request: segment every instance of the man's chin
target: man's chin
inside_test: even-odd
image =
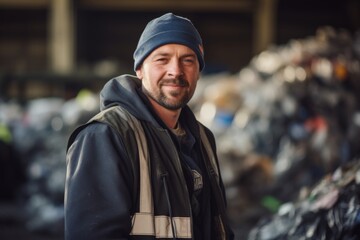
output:
[[[163,106],[170,110],[178,110],[185,106],[187,104],[182,101],[177,100],[179,99],[174,100],[170,99],[167,99],[167,101],[163,103]]]

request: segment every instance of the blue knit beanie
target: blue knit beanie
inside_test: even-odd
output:
[[[135,71],[139,68],[146,57],[151,54],[152,51],[161,46],[166,44],[175,43],[181,44],[186,46],[192,49],[196,54],[199,62],[200,68],[200,72],[204,66],[204,56],[201,36],[197,30],[189,19],[183,17],[177,16],[171,13],[168,13],[158,18],[154,19],[148,23],[143,32],[140,38],[136,49],[133,56],[134,58],[134,69]]]

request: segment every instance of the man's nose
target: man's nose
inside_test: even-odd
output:
[[[178,60],[174,60],[170,62],[168,66],[168,74],[174,77],[178,77],[182,75],[183,75],[183,70],[181,64]]]

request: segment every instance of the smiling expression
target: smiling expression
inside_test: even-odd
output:
[[[140,68],[136,72],[138,78],[142,80],[142,87],[143,91],[153,104],[170,110],[176,110],[180,109],[186,105],[193,95],[200,75],[199,64],[197,57],[193,50],[186,46],[178,44],[166,44],[154,50],[144,61]]]

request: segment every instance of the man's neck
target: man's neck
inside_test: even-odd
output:
[[[165,124],[168,128],[172,129],[176,128],[179,116],[180,116],[181,110],[182,109],[174,110],[170,110],[160,105],[150,98],[150,102],[154,110],[159,117]]]

